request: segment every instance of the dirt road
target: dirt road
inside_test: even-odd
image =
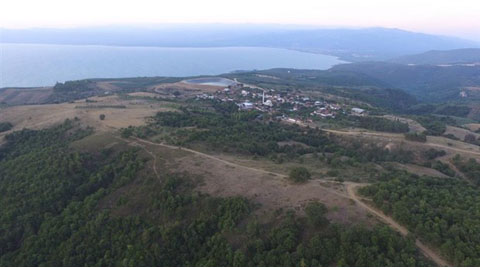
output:
[[[356,135],[375,136],[387,138],[402,138],[403,140],[403,135],[399,134],[389,133],[381,133],[362,131],[345,131],[326,129],[321,129],[324,131],[330,133],[338,134],[343,135]],[[480,156],[480,152],[476,152],[471,150],[466,150],[434,143],[428,142],[424,143],[420,143],[416,142],[415,143],[405,140],[406,143],[410,143],[423,146],[428,146],[446,149],[449,150],[459,152]]]
[[[176,150],[180,150],[188,152],[220,162],[229,166],[245,169],[251,170],[257,172],[267,174],[272,174],[276,176],[286,180],[288,176],[287,175],[269,171],[261,169],[250,167],[242,165],[222,159],[211,155],[207,154],[194,150],[188,148],[175,146],[162,143],[156,143],[146,140],[135,137],[138,142],[148,144],[155,146],[160,146]],[[319,185],[315,186],[318,187],[326,191],[339,196],[350,199],[350,197],[344,194],[326,187]],[[150,154],[152,152],[146,151]]]
[[[137,142],[132,142],[126,139],[121,138],[117,138],[127,143],[141,148],[150,155],[152,156],[153,160],[152,164],[152,168],[157,178],[158,179],[160,180],[161,178],[158,172],[157,167],[157,156],[152,152],[147,149],[146,146]]]
[[[408,235],[409,231],[407,229],[379,210],[369,205],[360,199],[357,195],[355,189],[358,187],[369,185],[365,183],[344,182],[347,191],[347,195],[342,193],[320,185],[316,185],[316,186],[336,195],[353,200],[359,205],[371,213],[391,227],[399,232],[404,236]],[[246,166],[235,163],[213,156],[194,150],[187,148],[170,145],[162,143],[156,143],[146,140],[138,138],[134,138],[138,141],[137,145],[140,143],[156,146],[160,146],[176,150],[182,150],[214,160],[225,164],[231,166],[250,170],[267,174],[273,174],[283,179],[287,179],[287,175],[268,171],[261,169]],[[415,243],[416,245],[425,256],[435,262],[439,266],[451,266],[447,261],[435,253],[434,251],[417,239]],[[156,168],[156,156],[152,152],[148,151],[144,145],[139,145],[148,153],[154,157],[154,171],[159,178]]]
[[[408,235],[409,231],[404,227],[385,214],[381,211],[369,205],[360,199],[357,195],[355,189],[360,186],[362,186],[361,184],[351,183],[346,184],[347,192],[350,198],[356,202],[356,203],[364,208],[373,214],[391,227],[399,232],[404,236]],[[439,266],[451,266],[447,261],[437,254],[431,249],[420,241],[421,240],[416,239],[415,244],[421,251],[425,256],[433,261]]]

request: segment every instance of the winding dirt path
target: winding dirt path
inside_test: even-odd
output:
[[[136,137],[133,138],[140,142],[141,142],[155,146],[161,146],[167,148],[176,150],[180,150],[188,152],[220,162],[230,166],[242,169],[245,169],[265,174],[270,175],[272,174],[281,178],[282,179],[286,180],[288,176],[287,175],[278,173],[257,168],[250,167],[235,163],[207,154],[194,150],[188,148],[175,146],[162,143],[156,143]],[[315,186],[333,194],[349,199],[351,198],[347,195],[331,189],[320,185],[315,185]]]
[[[126,139],[120,138],[119,139],[127,143],[141,148],[150,155],[151,155],[153,159],[152,166],[154,172],[158,180],[159,179],[161,178],[157,169],[157,156],[152,152],[147,149],[146,146],[137,142],[132,142]]]
[[[359,187],[369,185],[366,183],[343,182],[346,187],[347,194],[342,193],[320,185],[315,185],[318,187],[333,194],[353,200],[359,205],[374,215],[399,233],[404,236],[408,235],[409,231],[403,226],[399,224],[391,218],[376,208],[370,206],[359,198],[356,193],[356,188]],[[156,143],[135,137],[133,138],[138,141],[133,144],[139,146],[142,148],[153,157],[154,161],[153,166],[157,177],[160,178],[156,168],[156,158],[155,154],[148,150],[146,148],[145,144],[156,146],[160,146],[171,149],[177,150],[181,150],[205,157],[225,164],[231,166],[250,170],[266,174],[273,174],[283,179],[287,179],[287,175],[268,171],[261,169],[245,166],[194,150],[187,148],[170,145],[162,143]],[[452,266],[447,261],[437,254],[430,248],[417,239],[416,239],[415,244],[425,256],[433,261],[439,266]]]
[[[347,192],[350,198],[356,202],[356,203],[364,208],[376,216],[388,225],[399,232],[404,236],[408,235],[409,231],[403,226],[399,224],[391,218],[383,213],[383,212],[377,209],[372,207],[365,203],[357,196],[356,192],[356,188],[364,185],[353,183],[346,184]],[[418,239],[416,239],[415,244],[425,256],[435,262],[439,266],[452,266],[447,261],[437,254],[430,248],[423,243]]]

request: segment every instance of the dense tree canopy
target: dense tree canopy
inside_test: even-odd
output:
[[[325,216],[326,210],[321,203],[313,203],[307,206],[307,218],[296,216],[293,211],[278,214],[274,221],[260,222],[252,211],[256,208],[247,200],[240,197],[216,198],[194,192],[195,181],[187,174],[170,173],[168,169],[161,168],[161,180],[141,172],[144,167],[143,161],[135,151],[122,149],[85,153],[75,152],[69,144],[89,134],[91,130],[81,129],[75,122],[67,121],[56,127],[38,131],[26,130],[8,135],[6,146],[0,148],[0,191],[1,197],[0,266],[298,266],[302,265],[313,266],[339,265],[360,266],[419,266],[429,264],[423,260],[411,239],[405,239],[387,227],[378,226],[371,229],[341,226],[329,223]],[[125,214],[120,211],[127,211],[130,206],[132,212]]]
[[[406,225],[414,233],[431,244],[436,246],[440,249],[442,254],[452,261],[455,265],[470,266],[480,266],[480,197],[478,189],[456,179],[439,179],[398,173],[383,176],[383,182],[361,189],[361,193],[373,199],[374,203],[384,211],[392,216],[401,223]]]

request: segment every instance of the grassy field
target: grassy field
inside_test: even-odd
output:
[[[14,126],[11,131],[20,130],[24,128],[36,129],[40,129],[63,122],[67,118],[72,119],[76,117],[80,119],[83,124],[94,127],[98,132],[114,130],[126,127],[144,125],[146,117],[153,116],[156,112],[173,110],[172,105],[167,102],[162,101],[146,100],[142,98],[125,100],[115,95],[110,96],[90,98],[95,103],[86,103],[84,99],[71,103],[36,105],[30,105],[6,107],[0,109],[0,121],[11,122]],[[93,105],[90,109],[77,109],[78,106],[87,106]],[[105,114],[105,120],[99,120],[101,114]],[[124,109],[118,109],[114,107],[124,106]]]

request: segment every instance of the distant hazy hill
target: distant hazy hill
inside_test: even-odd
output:
[[[382,62],[365,62],[361,63],[345,64],[335,66],[330,70],[343,71],[349,71],[364,74],[389,84],[390,86],[402,89],[422,100],[427,101],[443,101],[465,99],[470,96],[461,97],[460,92],[466,87],[479,87],[480,83],[480,66],[473,67],[456,65],[448,67],[444,67],[429,65],[416,65],[412,66],[401,64]]]
[[[169,25],[148,28],[122,27],[114,27],[67,29],[36,29],[14,30],[1,29],[2,33],[1,42],[8,43],[34,43],[96,45],[136,46],[189,47],[249,46],[273,47],[293,49],[311,52],[335,55],[350,61],[383,60],[408,54],[419,53],[430,50],[443,50],[470,47],[479,47],[478,43],[462,39],[411,32],[396,29],[376,28],[354,29],[324,29],[275,25]]]
[[[390,60],[390,62],[406,64],[427,64],[432,65],[453,64],[476,63],[480,63],[480,48],[466,48],[464,49],[446,50],[444,51],[434,50],[419,54],[403,56]]]

